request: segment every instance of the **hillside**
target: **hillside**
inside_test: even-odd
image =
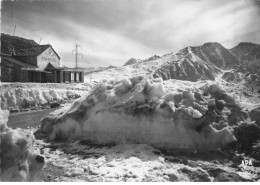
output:
[[[138,63],[142,61],[141,59],[132,58],[128,60],[124,65],[124,66],[131,65]]]
[[[85,74],[86,75],[99,72],[111,69],[118,68],[116,67],[111,65],[107,67],[92,67],[84,68],[84,72]]]
[[[169,61],[161,66],[154,74],[161,77],[165,80],[170,79],[176,79],[193,81],[202,80],[214,80],[217,74],[223,69],[228,69],[240,67],[240,63],[228,50],[218,43],[207,43],[203,45],[195,47],[187,47],[179,51],[179,52],[172,56],[172,60]]]
[[[160,77],[164,80],[171,79],[175,79],[192,81],[203,80],[214,80],[219,73],[223,70],[237,69],[244,68],[242,63],[228,50],[218,43],[207,43],[201,46],[191,47],[187,47],[183,49],[176,53],[171,53],[161,56],[154,55],[154,56],[144,60],[140,60],[132,58],[125,63],[124,66],[104,71],[95,76],[91,76],[96,79],[96,80],[114,78],[118,79],[124,77],[132,77],[136,75],[151,75],[155,77]]]
[[[251,43],[247,42],[242,42],[235,47],[229,50],[232,54],[238,58],[242,63],[246,65],[252,70],[255,72],[259,72],[260,70],[260,45],[258,44]]]

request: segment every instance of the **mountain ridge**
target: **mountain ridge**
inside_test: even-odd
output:
[[[255,73],[260,73],[260,44],[257,44],[249,42],[241,42],[236,46],[234,47],[229,50],[233,55],[237,57],[240,62],[245,65],[252,71],[257,72]]]
[[[194,81],[201,80],[214,80],[218,73],[224,70],[247,71],[249,67],[237,56],[231,50],[234,48],[228,49],[224,47],[224,46],[217,42],[207,42],[202,45],[198,46],[189,46],[182,49],[175,53],[170,53],[160,56],[155,55],[145,60],[141,60],[137,62],[130,64],[128,62],[128,66],[136,68],[140,67],[145,69],[145,65],[151,65],[151,68],[146,67],[146,71],[147,70],[155,77],[160,77],[165,80],[170,79],[174,79]],[[250,47],[258,47],[258,44],[242,42],[233,48],[240,47],[246,45],[250,45]],[[149,64],[151,62],[154,64]],[[260,53],[259,56],[260,59]]]

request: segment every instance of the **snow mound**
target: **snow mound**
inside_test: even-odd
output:
[[[73,100],[81,96],[82,96],[83,92],[70,90],[48,89],[40,89],[14,88],[6,92],[1,92],[0,96],[1,100],[1,108],[4,109],[9,109],[20,108],[20,109],[32,107],[46,106],[50,104],[50,102],[57,101],[63,103],[65,103],[71,100]]]
[[[217,84],[205,84],[199,88],[180,91],[168,91],[160,80],[149,79],[142,77],[136,77],[128,79],[123,79],[117,84],[113,85],[106,83],[101,84],[86,96],[75,101],[72,105],[44,118],[43,119],[39,132],[46,134],[48,140],[63,139],[74,139],[83,138],[92,142],[107,144],[132,143],[140,143],[149,144],[155,147],[162,148],[178,148],[185,149],[214,150],[237,140],[236,139],[231,128],[227,127],[217,130],[211,126],[215,111],[221,112],[225,106],[233,100],[234,105],[238,106],[231,96],[227,98],[230,102],[226,102],[226,94],[223,88]]]
[[[251,91],[260,92],[260,74],[249,72],[244,73],[237,71],[226,71],[222,76],[223,79],[231,84],[233,83],[234,84],[239,85],[239,86],[248,88]]]
[[[8,120],[9,111],[4,110],[0,109],[0,130],[1,128],[0,137],[1,151],[0,155],[1,167],[0,174],[1,172],[1,181],[42,181],[42,171],[45,163],[43,157],[34,153],[34,149],[33,147],[35,139],[32,133],[21,129],[12,129],[8,128],[6,124]]]
[[[8,120],[9,112],[10,111],[0,109],[0,129],[1,133],[6,129],[7,125],[6,124]]]

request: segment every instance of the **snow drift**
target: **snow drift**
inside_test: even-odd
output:
[[[45,163],[43,157],[34,153],[34,149],[33,147],[34,141],[34,137],[31,132],[20,129],[12,129],[8,128],[6,124],[8,120],[9,111],[0,109],[0,140],[1,148],[0,152],[1,166],[1,181],[42,181],[42,171]]]
[[[62,139],[82,139],[104,144],[141,143],[145,143],[160,148],[165,148],[170,149],[175,148],[205,150],[213,150],[217,148],[224,147],[228,144],[236,141],[231,128],[227,126],[217,131],[211,124],[214,119],[213,111],[221,112],[226,105],[232,104],[232,106],[239,107],[237,103],[233,98],[226,94],[224,89],[218,84],[207,84],[198,88],[182,91],[167,91],[162,84],[162,80],[154,79],[149,79],[139,76],[128,79],[124,79],[114,85],[103,83],[99,85],[91,92],[87,95],[77,100],[69,107],[58,110],[47,117],[43,118],[39,132],[45,134],[49,140]]]
[[[18,88],[14,88],[9,91],[0,93],[1,103],[1,108],[4,109],[11,109],[16,107],[19,108],[25,108],[34,107],[45,106],[49,105],[50,102],[54,101],[58,101],[62,103],[65,103],[71,100],[73,100],[81,96],[82,92],[72,91],[73,90],[43,89],[34,89]]]

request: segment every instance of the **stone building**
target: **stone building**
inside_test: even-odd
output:
[[[6,34],[1,34],[1,82],[29,82],[50,83],[73,82],[84,82],[84,70],[79,68],[73,68],[61,67],[60,62],[60,57],[52,47],[51,45],[40,45],[33,41],[23,38],[15,36],[11,36]]]

